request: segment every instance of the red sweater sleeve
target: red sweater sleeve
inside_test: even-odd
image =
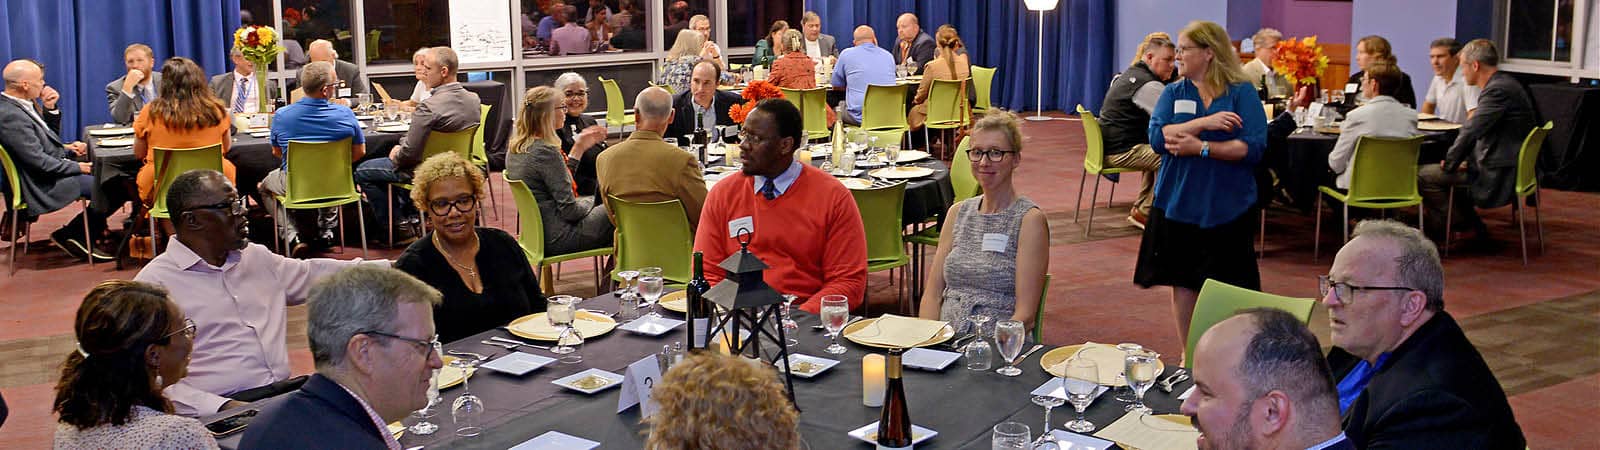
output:
[[[832,190],[825,204],[830,205],[828,227],[821,239],[831,244],[825,247],[823,258],[824,277],[821,289],[811,298],[802,302],[801,309],[815,314],[820,312],[820,302],[823,295],[838,294],[847,296],[851,310],[857,310],[864,302],[867,268],[867,253],[863,223],[853,198],[841,185],[838,190]]]
[[[730,240],[725,238],[729,212],[729,207],[732,202],[729,195],[732,191],[725,189],[714,189],[707,194],[699,219],[694,241],[694,250],[703,253],[703,270],[704,276],[710,285],[715,285],[723,279],[725,274],[718,264],[732,253],[734,247],[729,247]]]

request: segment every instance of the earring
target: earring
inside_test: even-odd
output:
[[[157,374],[155,378],[155,382],[157,389],[161,389],[164,385],[163,379],[161,375]]]

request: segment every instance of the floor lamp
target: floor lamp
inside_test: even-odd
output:
[[[1045,121],[1053,119],[1042,115],[1042,82],[1044,17],[1045,12],[1056,8],[1059,0],[1025,0],[1026,7],[1032,11],[1037,11],[1039,15],[1038,60],[1036,78],[1036,115],[1028,117],[1025,120],[1034,121]]]

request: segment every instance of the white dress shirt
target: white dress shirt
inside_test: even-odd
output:
[[[1393,97],[1381,95],[1367,100],[1364,105],[1351,111],[1342,125],[1340,135],[1328,159],[1330,169],[1338,175],[1336,187],[1348,190],[1350,182],[1350,173],[1349,169],[1359,136],[1369,136],[1399,138],[1407,138],[1417,135],[1417,111],[1400,103]]]
[[[803,39],[805,48],[805,54],[815,60],[820,61],[823,56],[821,52],[819,41],[809,40]]]
[[[222,99],[229,104],[230,111],[237,112],[253,112],[257,110],[259,98],[257,90],[257,85],[253,75],[244,75],[235,71],[233,74],[234,91],[231,98]],[[237,108],[241,88],[246,92],[242,110]]]
[[[419,103],[426,100],[427,98],[431,97],[431,90],[427,87],[425,83],[419,80],[416,85],[411,95],[410,100]]]
[[[1465,81],[1461,68],[1458,67],[1451,79],[1447,81],[1438,75],[1434,76],[1427,90],[1424,102],[1435,104],[1434,114],[1447,121],[1455,123],[1466,123],[1468,111],[1476,108],[1480,88],[1468,85]]]

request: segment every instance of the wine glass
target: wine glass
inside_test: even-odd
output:
[[[453,401],[452,418],[457,428],[455,432],[457,436],[470,437],[479,435],[483,430],[481,420],[485,408],[481,399],[470,393],[470,376],[463,375],[463,393]],[[479,361],[472,358],[460,358],[449,363],[452,367],[460,369],[463,373],[469,375]]]
[[[622,284],[614,293],[619,295],[630,291],[637,293],[636,285],[634,285],[634,280],[641,274],[636,270],[623,270],[616,273],[617,277],[622,279]]]
[[[1121,384],[1116,388],[1117,393],[1114,398],[1118,401],[1124,403],[1133,403],[1135,400],[1132,389],[1126,382],[1125,374],[1119,372],[1117,376],[1117,384]],[[1115,347],[1124,353],[1125,356],[1133,353],[1143,351],[1142,345],[1135,343],[1120,343]]]
[[[1042,448],[1048,445],[1059,447],[1057,440],[1051,431],[1050,418],[1053,409],[1064,404],[1066,399],[1052,395],[1041,395],[1032,397],[1032,402],[1045,408],[1044,421],[1044,426],[1040,435],[1033,443],[1033,448]]]
[[[897,165],[900,153],[900,146],[896,145],[897,146],[889,146],[883,147],[888,164],[892,167],[898,166]]]
[[[833,294],[822,296],[820,314],[825,326],[830,335],[831,343],[824,351],[830,354],[843,354],[848,350],[838,343],[838,337],[849,318],[849,307],[847,299],[844,295]]]
[[[1079,433],[1086,433],[1094,430],[1096,425],[1085,420],[1083,414],[1085,409],[1094,400],[1094,393],[1099,389],[1099,370],[1095,362],[1088,358],[1072,358],[1068,362],[1062,382],[1068,397],[1077,413],[1077,419],[1064,424],[1067,429]]]
[[[1127,377],[1129,386],[1133,389],[1136,395],[1134,403],[1125,407],[1125,411],[1137,411],[1147,415],[1153,411],[1143,403],[1143,398],[1146,391],[1154,382],[1157,376],[1156,371],[1159,354],[1146,350],[1129,354],[1125,358],[1125,373]]]
[[[1031,436],[1031,430],[1025,424],[1010,421],[994,425],[991,440],[991,450],[1021,450],[1030,448]]]
[[[658,267],[646,267],[639,269],[638,288],[640,293],[649,304],[651,309],[648,315],[653,319],[662,317],[658,312],[656,307],[663,292],[664,286],[663,287],[662,269]]]
[[[792,318],[791,311],[794,303],[797,299],[796,295],[783,294],[784,301],[782,309],[780,310],[781,316],[780,325],[786,336],[785,347],[791,347],[798,344],[796,337],[798,330],[798,325]]]
[[[576,352],[575,348],[568,343],[572,340],[566,338],[570,332],[576,336],[573,325],[576,314],[576,305],[581,299],[577,297],[568,295],[555,295],[547,298],[547,304],[546,315],[550,325],[562,328],[562,332],[558,335],[557,346],[550,348],[551,352],[560,355],[566,355]],[[581,343],[581,336],[578,337]]]
[[[438,430],[438,426],[428,421],[428,420],[436,415],[433,408],[440,402],[440,396],[438,386],[438,382],[440,369],[433,369],[431,373],[428,388],[426,392],[427,403],[423,408],[413,412],[413,416],[419,418],[418,422],[408,427],[408,431],[415,435],[430,435]]]
[[[997,370],[999,374],[1007,376],[1018,376],[1023,371],[1015,366],[1015,361],[1020,354],[1026,337],[1026,333],[1023,325],[1020,321],[1012,320],[1004,320],[996,323],[995,330],[995,340],[1000,354],[1008,365]]]

